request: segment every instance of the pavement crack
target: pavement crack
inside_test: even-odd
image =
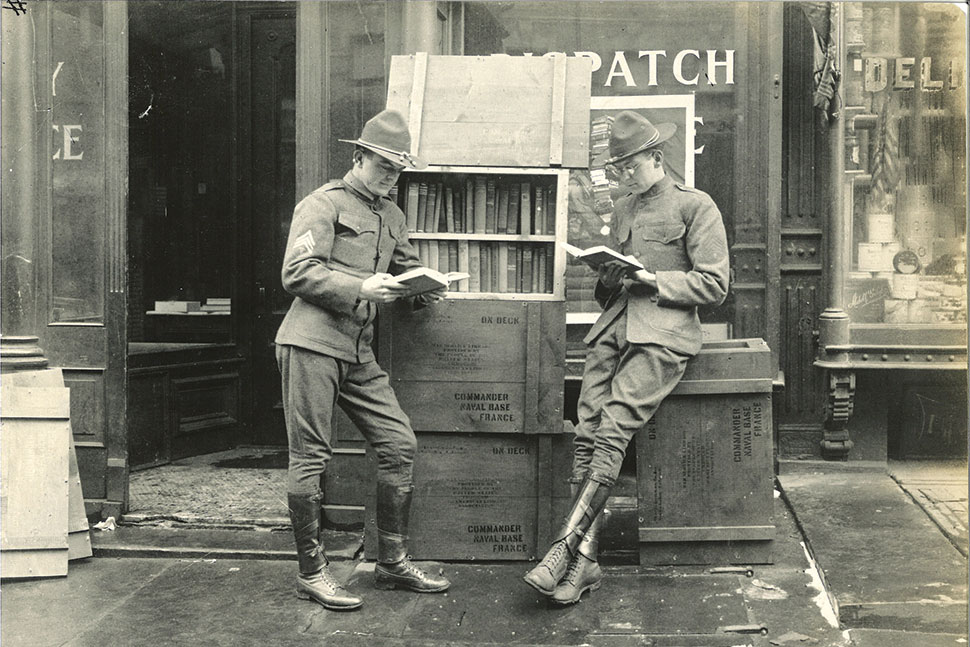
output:
[[[316,617],[323,613],[323,608],[318,608],[311,612],[305,625],[299,632],[301,634],[307,634],[314,623]]]

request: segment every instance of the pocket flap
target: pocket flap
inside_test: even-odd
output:
[[[344,229],[351,230],[358,234],[366,232],[377,232],[378,220],[375,218],[369,218],[350,212],[340,212],[337,217],[337,224]]]
[[[675,222],[665,222],[643,227],[642,234],[643,239],[653,241],[658,241],[664,243],[669,243],[683,237],[686,232],[686,225],[680,221]]]

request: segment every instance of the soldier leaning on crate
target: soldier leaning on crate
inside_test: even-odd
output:
[[[721,304],[728,295],[729,255],[725,231],[719,210],[707,193],[674,183],[664,172],[662,144],[676,131],[673,123],[654,126],[637,112],[625,111],[616,116],[609,143],[610,165],[628,194],[616,202],[612,234],[617,250],[636,257],[646,269],[628,277],[619,262],[600,265],[595,297],[605,309],[585,339],[589,347],[579,401],[571,485],[573,500],[570,512],[543,560],[524,577],[528,584],[561,605],[577,602],[584,591],[598,589],[603,575],[597,563],[597,539],[600,514],[619,473],[628,443],[682,378],[688,359],[700,350],[702,336],[696,306]]]
[[[298,596],[316,601],[328,609],[359,609],[363,600],[345,590],[329,571],[322,541],[321,479],[332,456],[331,424],[335,403],[340,405],[372,447],[378,457],[376,517],[379,543],[375,579],[378,588],[401,587],[425,593],[446,591],[450,584],[447,579],[426,573],[411,562],[406,549],[416,438],[385,373],[377,363],[371,348],[376,304],[397,300],[405,288],[394,282],[392,275],[422,265],[408,239],[404,213],[386,197],[405,167],[424,168],[426,163],[410,155],[410,135],[402,115],[385,109],[366,123],[358,140],[340,140],[355,144],[352,169],[340,180],[331,181],[305,197],[295,208],[282,269],[282,286],[295,297],[276,337],[289,449],[288,504],[299,556]],[[441,300],[443,290],[416,296],[415,307]]]

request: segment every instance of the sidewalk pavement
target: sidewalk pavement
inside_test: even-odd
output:
[[[227,531],[218,558],[202,550],[216,535],[198,543],[198,550],[158,545],[155,557],[132,557],[94,536],[98,557],[72,563],[68,577],[38,581],[6,581],[0,588],[0,640],[4,647],[60,645],[109,647],[115,645],[292,645],[462,647],[493,645],[712,647],[791,645],[909,647],[966,645],[966,559],[885,471],[829,471],[816,464],[784,469],[780,480],[786,495],[775,499],[774,565],[753,566],[752,573],[713,573],[706,567],[647,568],[619,565],[607,566],[603,587],[574,606],[557,609],[520,581],[529,563],[424,563],[425,568],[441,569],[454,582],[450,592],[433,596],[373,589],[373,563],[360,561],[356,533],[334,533],[334,566],[349,588],[366,599],[362,610],[340,614],[294,597],[295,560],[285,558],[284,533],[264,533],[268,551],[243,549],[240,532]],[[816,567],[804,545],[803,529],[821,568]],[[842,610],[840,628],[831,596]]]
[[[782,461],[778,480],[804,533],[807,542],[824,575],[826,586],[837,606],[840,621],[855,645],[862,647],[930,647],[967,644],[967,471],[966,463],[913,462],[882,464],[868,464]]]

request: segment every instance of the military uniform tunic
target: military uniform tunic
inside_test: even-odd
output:
[[[351,172],[342,179],[330,182],[305,197],[295,208],[281,273],[283,286],[295,298],[276,336],[277,358],[282,377],[283,401],[289,444],[288,492],[318,495],[321,477],[332,456],[331,425],[335,404],[339,404],[373,447],[378,458],[378,480],[409,488],[416,441],[408,419],[401,409],[386,374],[376,362],[371,346],[376,305],[358,297],[363,280],[376,273],[396,274],[422,265],[408,239],[405,216],[391,200],[371,195]]]

